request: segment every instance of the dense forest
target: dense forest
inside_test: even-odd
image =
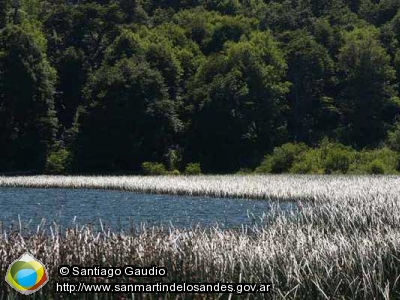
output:
[[[391,157],[400,150],[400,126],[398,120],[400,113],[400,1],[395,0],[94,0],[0,0],[0,172],[132,174],[141,172],[144,162],[156,162],[164,164],[167,170],[182,170],[187,164],[206,173],[227,173],[253,169],[272,171],[273,157],[267,153],[289,153],[292,160],[296,152],[311,155],[322,145],[330,145],[343,154],[331,158],[333,166],[343,164],[344,152],[361,153],[385,148],[385,155]],[[279,163],[276,172],[289,170],[281,167]]]

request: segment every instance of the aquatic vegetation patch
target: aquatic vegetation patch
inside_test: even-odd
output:
[[[96,232],[89,226],[76,226],[67,230],[60,230],[57,225],[43,226],[27,233],[19,228],[3,230],[0,239],[0,276],[5,273],[9,263],[26,251],[30,251],[34,256],[48,266],[50,283],[41,289],[43,299],[55,298],[53,282],[58,279],[57,267],[64,264],[88,266],[99,265],[105,267],[131,265],[146,267],[154,265],[168,269],[165,281],[210,282],[271,282],[272,288],[271,293],[263,295],[251,294],[249,299],[400,299],[400,207],[399,178],[394,176],[385,177],[297,176],[200,176],[191,178],[182,177],[175,181],[175,177],[127,177],[117,178],[63,177],[1,178],[2,185],[13,186],[21,185],[34,187],[38,185],[50,187],[63,183],[67,187],[120,188],[135,191],[142,187],[163,192],[199,193],[202,186],[207,195],[238,195],[268,199],[296,199],[297,210],[290,213],[280,210],[278,206],[263,218],[263,224],[236,230],[226,230],[196,227],[183,229],[154,227],[145,227],[118,232],[105,229]],[[234,294],[214,295],[191,294],[183,295],[127,295],[123,299],[233,299],[241,297]],[[115,299],[114,295],[106,294],[78,296],[58,295],[56,299]],[[0,283],[0,291],[6,299],[14,299],[15,295],[4,283]],[[151,282],[152,278],[140,278],[135,282]],[[103,283],[108,278],[96,278]],[[122,278],[117,281],[129,280]]]

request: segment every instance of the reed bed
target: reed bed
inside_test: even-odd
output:
[[[392,177],[262,176],[228,176],[224,186],[222,176],[176,178],[158,177],[160,185],[156,187],[156,178],[126,177],[120,181],[114,177],[97,178],[104,184],[94,186],[96,181],[85,183],[84,177],[29,177],[2,178],[1,185],[13,186],[48,187],[60,186],[101,188],[110,187],[137,191],[141,184],[149,188],[150,183],[159,192],[171,190],[187,193],[195,191],[200,194],[200,186],[206,188],[202,195],[214,196],[233,195],[247,198],[251,195],[266,199],[295,199],[299,209],[290,213],[282,211],[277,204],[270,213],[264,216],[262,224],[236,230],[207,229],[198,227],[184,229],[152,227],[122,232],[96,231],[88,226],[77,226],[61,232],[56,225],[42,226],[32,232],[24,233],[20,229],[4,231],[0,238],[0,272],[3,277],[8,264],[25,251],[29,251],[49,267],[51,283],[46,285],[40,294],[34,294],[33,299],[243,299],[400,299],[400,192],[399,177]],[[203,295],[112,295],[108,294],[90,295],[55,295],[53,282],[58,279],[57,266],[62,264],[117,266],[132,264],[138,266],[158,265],[168,268],[167,281],[208,282],[270,282],[273,286],[270,294],[231,295],[227,294]],[[2,299],[22,299],[2,281],[0,287]],[[146,283],[151,279],[141,279]]]
[[[26,176],[8,177],[0,176],[0,186],[7,187],[50,188],[68,188],[77,189],[81,188],[96,189],[109,189],[145,193],[194,196],[239,198],[296,201],[340,200],[346,198],[362,199],[367,198],[397,196],[400,192],[400,176],[333,176],[311,175],[253,175],[181,176],[44,176],[40,176]]]

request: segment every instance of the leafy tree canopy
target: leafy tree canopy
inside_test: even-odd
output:
[[[400,5],[398,0],[178,0],[67,0],[0,0],[0,140],[3,146],[0,150],[0,172],[31,170],[38,172],[82,172],[113,173],[140,172],[143,161],[163,165],[177,174],[185,171],[185,166],[198,164],[204,172],[232,172],[256,167],[265,155],[282,146],[294,142],[311,148],[302,162],[291,166],[296,170],[336,170],[338,166],[351,173],[351,162],[340,148],[328,161],[329,169],[324,165],[313,166],[312,153],[318,153],[315,147],[326,137],[347,147],[367,152],[386,143],[395,152],[399,118],[400,34]],[[381,171],[386,155],[368,161],[368,170]]]

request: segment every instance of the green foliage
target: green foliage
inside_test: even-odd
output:
[[[176,14],[173,19],[175,23],[185,30],[187,36],[196,42],[201,48],[203,52],[207,54],[220,52],[223,48],[225,43],[231,41],[238,42],[242,36],[251,34],[257,27],[258,22],[256,19],[243,16],[226,16],[214,11],[208,11],[203,8],[198,8],[190,10],[184,10]]]
[[[10,2],[7,0],[0,0],[0,29],[6,27],[9,21],[10,7]]]
[[[381,160],[377,159],[373,161],[368,165],[368,173],[371,174],[385,174],[385,168],[384,164]]]
[[[169,170],[173,172],[177,171],[181,162],[182,159],[180,151],[176,149],[169,149],[167,155],[167,165]]]
[[[296,144],[288,143],[278,147],[274,148],[272,155],[267,155],[264,159],[261,164],[256,170],[257,173],[285,173],[289,171],[292,167],[293,163],[307,150],[307,146],[304,144]]]
[[[309,148],[294,144],[286,144],[276,148],[271,155],[267,155],[262,163],[255,171],[259,173],[280,173],[285,172],[297,174],[397,174],[398,162],[399,162],[400,154],[387,148],[383,148],[374,150],[368,150],[356,151],[339,143],[334,143],[324,139],[317,148]]]
[[[187,175],[200,175],[202,173],[200,163],[188,163],[186,167],[184,173]]]
[[[385,173],[390,174],[397,174],[397,164],[400,157],[399,153],[392,150],[388,148],[380,148],[382,149],[370,150],[365,150],[361,151],[356,154],[355,159],[350,169],[351,173],[359,174],[368,173],[374,173],[375,165],[377,170],[381,166]]]
[[[289,171],[290,173],[299,174],[324,174],[324,169],[323,164],[321,158],[321,153],[320,149],[313,149],[311,148],[306,151],[300,154],[297,159],[293,162],[292,166]]]
[[[15,170],[43,170],[49,149],[54,142],[56,137],[57,121],[53,98],[55,91],[56,72],[47,59],[44,37],[41,33],[28,27],[9,26],[0,31],[0,142],[2,146],[0,150],[0,158],[8,163],[0,165],[6,165]]]
[[[255,32],[247,38],[243,38],[240,42],[227,44],[225,53],[210,57],[201,66],[195,78],[192,90],[196,105],[196,112],[189,130],[193,135],[189,135],[192,148],[197,152],[192,155],[200,161],[206,171],[219,172],[228,170],[235,171],[244,165],[254,164],[268,148],[282,138],[280,134],[285,131],[284,119],[277,117],[282,115],[285,109],[284,96],[288,91],[289,84],[284,79],[286,64],[282,54],[275,40],[269,32]],[[210,143],[213,148],[213,152],[208,151]]]
[[[70,163],[71,163],[70,158],[71,160],[70,152],[65,149],[61,148],[61,149],[54,151],[50,152],[46,162],[45,171],[46,174],[65,174],[69,171]]]
[[[171,171],[168,173],[170,175],[177,176],[181,174],[179,170],[175,169]]]
[[[345,43],[340,50],[338,60],[338,64],[341,74],[341,91],[339,97],[339,106],[343,115],[343,121],[340,130],[340,135],[345,142],[359,148],[369,145],[378,145],[377,141],[381,141],[385,137],[389,124],[393,123],[394,119],[399,108],[396,97],[394,82],[395,78],[395,71],[390,64],[390,57],[380,43],[378,39],[377,30],[371,27],[363,29],[356,29],[345,34]]]
[[[143,162],[141,166],[142,168],[142,172],[146,175],[165,175],[168,173],[165,167],[162,163],[152,162]]]
[[[310,143],[314,143],[321,139],[324,133],[337,126],[336,121],[337,109],[334,104],[330,94],[330,90],[334,85],[333,77],[334,71],[334,63],[325,47],[316,42],[314,38],[306,32],[298,30],[292,32],[286,33],[283,39],[285,42],[287,55],[288,69],[288,78],[292,85],[288,98],[291,106],[292,116],[290,123],[290,130],[293,132],[295,140]]]
[[[333,151],[328,154],[326,158],[324,163],[324,167],[325,173],[329,174],[338,172],[344,174],[348,172],[351,162],[351,155],[352,154],[345,150],[336,149],[338,150],[334,151]]]
[[[259,168],[263,172],[324,173],[366,173],[383,163],[385,173],[395,173],[397,161],[389,160],[389,149],[381,148],[384,143],[393,151],[400,151],[400,130],[395,122],[400,114],[400,49],[400,3],[395,0],[329,0],[218,1],[192,0],[170,1],[162,0],[78,1],[66,2],[43,0],[0,0],[0,145],[0,171],[44,170],[49,158],[58,165],[52,145],[59,142],[71,152],[72,172],[109,173],[140,172],[142,161],[164,161],[169,172],[181,169],[181,161],[198,161],[206,173],[236,172],[241,169],[254,169],[266,153],[270,153]],[[284,143],[306,144],[309,148],[298,153]],[[338,142],[315,146],[325,136]]]
[[[77,137],[74,163],[74,167],[87,171],[95,171],[101,169],[106,169],[110,171],[137,171],[139,166],[137,161],[132,161],[131,157],[137,157],[148,160],[156,159],[162,161],[164,155],[170,147],[168,142],[172,134],[179,130],[180,123],[176,116],[176,103],[170,100],[162,75],[158,70],[151,67],[147,62],[132,58],[128,59],[122,59],[112,66],[104,65],[98,72],[94,73],[85,90],[85,96],[90,104],[84,113],[79,116],[80,131]],[[104,144],[104,137],[108,139]]]
[[[396,125],[396,126],[388,135],[388,144],[390,148],[391,149],[395,151],[400,152],[400,123],[399,121]]]

